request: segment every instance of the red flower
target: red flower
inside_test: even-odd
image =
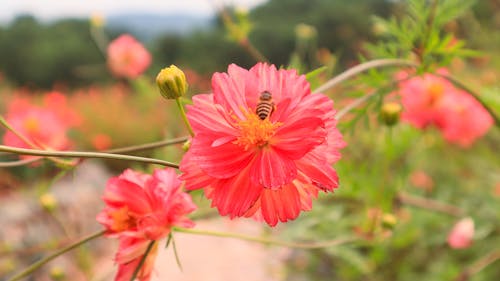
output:
[[[25,137],[39,148],[58,150],[64,150],[69,148],[71,143],[67,136],[67,131],[72,125],[61,115],[47,103],[43,106],[39,106],[32,104],[27,98],[16,98],[12,100],[7,109],[6,120],[17,132]],[[33,148],[11,131],[7,131],[3,138],[3,142],[5,145],[23,148]],[[25,159],[36,158],[36,156],[28,156],[24,155],[20,158]],[[67,110],[69,113],[71,110],[67,108],[63,109],[58,110]],[[75,117],[77,113],[72,112]]]
[[[430,126],[436,126],[443,134],[446,140],[464,147],[470,146],[476,139],[484,135],[493,124],[493,119],[483,106],[469,94],[457,88],[447,80],[438,76],[430,74],[424,74],[423,76],[417,77],[402,81],[399,86],[399,92],[404,109],[402,115],[402,119],[418,128],[424,129]],[[442,69],[438,72],[446,74],[446,70]]]
[[[145,49],[143,45],[130,35],[126,34],[120,36],[110,43],[107,50],[108,61],[108,66],[112,73],[117,77],[134,78],[138,77],[141,74],[147,69],[151,62],[151,54]]]
[[[213,94],[196,95],[193,99],[193,105],[188,108],[188,117],[195,133],[191,147],[181,163],[182,179],[186,181],[186,188],[191,190],[204,188],[206,196],[212,200],[212,205],[218,208],[220,214],[235,217],[261,215],[269,225],[274,226],[279,221],[285,222],[296,218],[302,210],[310,210],[312,206],[312,198],[316,197],[319,190],[331,191],[338,186],[338,177],[331,164],[340,159],[339,149],[346,145],[337,129],[334,117],[333,102],[323,94],[311,94],[309,84],[303,75],[298,75],[295,70],[278,70],[273,66],[259,63],[248,71],[233,64],[228,67],[228,73],[217,73],[213,75],[212,82]],[[263,103],[270,105],[266,119],[256,115],[256,108]],[[261,94],[266,91],[272,94],[272,101],[260,102]]]
[[[172,227],[176,226],[185,227],[193,227],[194,223],[185,216],[197,208],[187,193],[180,191],[181,183],[174,169],[155,170],[152,175],[144,174],[127,169],[120,176],[111,178],[107,183],[103,199],[107,206],[97,217],[98,222],[104,225],[107,231],[107,235],[111,237],[119,237],[120,241],[119,249],[115,259],[120,266],[115,280],[129,280],[144,254],[150,241],[165,238],[170,232]],[[139,280],[149,280],[150,275],[156,254],[156,245],[149,254],[138,276]]]

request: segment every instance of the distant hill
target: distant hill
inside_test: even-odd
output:
[[[127,31],[142,41],[150,41],[163,34],[171,33],[180,34],[184,34],[197,29],[203,29],[209,27],[212,23],[212,17],[208,16],[185,14],[173,14],[169,15],[165,14],[153,14],[139,13],[137,14],[120,14],[108,16],[106,18],[106,29],[113,31],[122,32]]]

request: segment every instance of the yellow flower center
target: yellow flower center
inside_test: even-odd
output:
[[[247,111],[245,113],[246,119],[237,122],[236,127],[240,129],[240,136],[233,143],[244,147],[245,151],[252,147],[257,147],[261,148],[267,145],[272,137],[273,137],[277,129],[283,124],[279,122],[273,123],[268,118],[261,120],[255,113]]]
[[[29,134],[31,133],[31,134],[35,133],[39,131],[40,125],[38,120],[32,117],[28,117],[24,122],[24,127]]]
[[[112,230],[118,232],[130,229],[136,226],[136,219],[129,213],[128,206],[127,208],[126,206],[119,209],[110,212],[109,215],[113,221],[113,225],[111,227]]]
[[[440,83],[436,83],[434,82],[429,85],[427,90],[428,90],[430,98],[430,103],[433,104],[438,100],[440,99],[444,92],[444,86]]]

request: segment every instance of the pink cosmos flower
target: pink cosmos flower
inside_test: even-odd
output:
[[[463,219],[456,223],[450,232],[448,236],[448,243],[451,248],[457,249],[468,248],[472,244],[472,240],[474,235],[474,221],[469,217]]]
[[[107,50],[107,54],[108,60],[107,59],[108,66],[112,73],[117,77],[134,78],[138,77],[141,74],[147,69],[151,62],[151,54],[145,49],[143,45],[130,35],[125,34],[120,36],[110,43]]]
[[[124,171],[120,176],[111,178],[107,183],[103,197],[106,207],[97,217],[97,221],[105,226],[107,237],[118,237],[120,241],[119,249],[115,258],[120,267],[114,281],[129,280],[144,254],[150,241],[161,239],[170,234],[172,227],[176,226],[189,228],[194,226],[194,222],[185,216],[196,209],[189,195],[181,190],[181,182],[172,168],[162,170],[158,169],[151,175],[136,172],[129,169]],[[139,280],[144,281],[149,280],[156,254],[156,244],[147,257],[138,276]]]
[[[446,140],[464,147],[468,147],[478,138],[484,135],[493,124],[493,118],[479,102],[470,95],[462,90],[458,89],[446,79],[432,74],[424,74],[423,76],[417,77],[402,81],[399,85],[399,92],[404,109],[402,115],[402,119],[420,129],[424,129],[430,126],[435,126],[442,132]],[[446,70],[442,69],[437,72],[443,74],[448,74]]]
[[[72,145],[67,135],[67,131],[72,125],[48,105],[40,106],[35,105],[25,98],[18,97],[12,100],[7,109],[6,120],[17,132],[25,137],[39,148],[58,150],[63,150],[67,149]],[[3,142],[5,145],[23,148],[34,148],[21,139],[11,131],[7,131],[3,138]],[[20,158],[25,159],[38,158],[35,156],[30,156],[24,155]]]
[[[193,190],[203,188],[207,197],[212,200],[212,206],[216,206],[220,214],[235,217],[261,216],[269,225],[274,226],[280,221],[285,222],[296,218],[300,212],[310,210],[312,206],[312,198],[316,198],[319,190],[329,192],[338,186],[338,175],[331,165],[340,159],[340,148],[346,146],[336,126],[332,101],[323,94],[311,94],[309,84],[303,75],[298,75],[295,70],[277,70],[275,66],[260,63],[248,70],[233,64],[228,67],[228,73],[217,73],[213,75],[212,82],[213,94],[201,94],[193,97],[193,105],[188,107],[188,118],[195,133],[190,149],[181,162],[182,179],[186,181],[186,189]],[[262,119],[256,114],[256,108],[260,102],[261,94],[266,91],[272,94],[271,109],[267,117]]]

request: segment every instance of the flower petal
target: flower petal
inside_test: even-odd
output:
[[[208,187],[214,179],[201,170],[196,161],[194,161],[191,150],[189,150],[184,156],[180,164],[180,170],[183,174],[180,177],[181,180],[185,181],[185,186],[186,190],[194,190],[202,188]]]
[[[248,178],[248,172],[244,170],[241,174],[229,179],[220,180],[213,184],[214,188],[211,192],[210,196],[213,199],[212,206],[216,206],[222,216],[228,215],[232,218],[244,215],[251,206],[255,203],[263,189],[260,185],[252,183]]]
[[[316,160],[309,154],[303,158],[296,162],[299,171],[310,178],[314,185],[325,191],[333,191],[333,189],[338,187],[339,180],[336,171],[327,163],[317,163],[320,162]]]
[[[256,157],[250,168],[250,175],[252,183],[262,185],[267,188],[276,188],[291,182],[297,176],[297,169],[293,160],[281,153],[272,149],[264,148]]]
[[[190,149],[193,156],[192,158],[205,173],[212,177],[219,178],[228,178],[234,176],[247,166],[253,158],[254,152],[251,150],[244,151],[241,147],[230,142],[217,146],[213,146],[213,141],[209,135],[199,134],[193,139]]]
[[[237,133],[236,129],[231,126],[219,105],[214,104],[213,95],[201,94],[193,96],[193,105],[188,107],[188,119],[195,133],[211,131],[209,132],[222,133],[228,135],[236,135]]]
[[[242,110],[248,108],[245,98],[245,77],[248,71],[233,64],[229,66],[229,75],[225,73],[215,73],[212,78],[212,86],[214,97],[214,102],[223,106],[226,111],[230,114],[234,114],[240,118],[238,119],[245,119]]]
[[[299,192],[293,184],[288,184],[277,190],[264,189],[260,198],[262,214],[265,221],[271,226],[275,226],[278,221],[284,222],[295,219],[299,214],[301,205]]]

